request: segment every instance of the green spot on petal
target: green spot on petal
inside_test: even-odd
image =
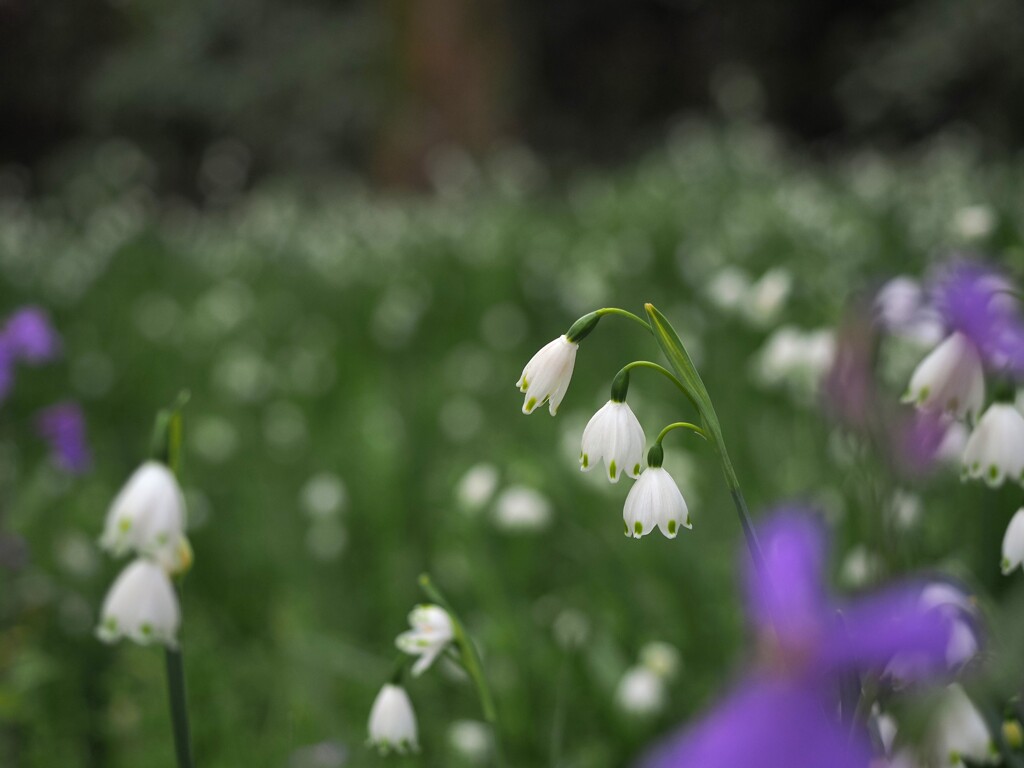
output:
[[[677,530],[677,524],[675,520],[670,520],[668,524],[668,530],[671,535],[675,535]]]
[[[634,530],[637,537],[641,536],[643,531],[643,527],[641,522],[637,521],[634,525]]]
[[[589,456],[585,453],[581,455],[581,460],[583,468],[588,468],[589,466]]]
[[[537,404],[537,398],[531,398],[527,401],[526,408],[528,412],[533,410]]]
[[[615,479],[617,474],[616,465],[614,459],[609,465],[609,477],[613,480]]]
[[[641,468],[639,463],[638,463],[634,466],[633,473],[634,475],[638,475],[640,474],[640,470]]]
[[[991,465],[988,473],[991,480],[996,480],[999,476],[999,468],[995,465]]]

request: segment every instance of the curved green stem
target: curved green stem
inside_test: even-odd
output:
[[[670,381],[688,398],[695,409],[699,410],[697,403],[691,394],[685,387],[681,381],[670,371],[661,365],[650,361],[641,360],[639,361],[634,361],[624,366],[617,375],[616,378],[620,375],[636,368],[644,368],[656,371],[664,376]]]
[[[476,688],[484,718],[491,725],[494,742],[495,762],[499,767],[503,764],[499,741],[499,720],[491,691],[484,674],[479,655],[461,620],[445,597],[431,580],[429,574],[424,573],[419,576],[420,587],[428,598],[445,610],[451,619],[455,640],[461,652],[461,664],[472,680]]]
[[[646,330],[651,331],[651,327],[649,323],[637,315],[626,310],[612,307],[605,307],[597,310],[593,313],[599,317],[607,315],[615,315],[630,319],[642,325]]]
[[[696,434],[705,440],[709,439],[706,433],[700,426],[687,422],[676,422],[666,426],[659,434],[655,441],[655,445],[660,445],[667,434],[676,429],[686,429]]]

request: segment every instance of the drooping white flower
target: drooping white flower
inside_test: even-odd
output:
[[[631,715],[646,716],[657,713],[665,706],[666,698],[665,684],[662,677],[652,670],[645,666],[635,666],[625,672],[618,685],[615,695],[615,702],[621,710]]]
[[[434,661],[448,646],[454,637],[454,629],[449,613],[439,606],[430,604],[416,606],[409,615],[408,619],[412,629],[402,633],[396,640],[396,645],[402,652],[420,657],[412,667],[412,675],[418,676],[428,669]]]
[[[978,352],[973,343],[963,334],[956,332],[948,337],[921,361],[913,373],[903,401],[912,403],[921,410],[937,412],[949,412],[960,419],[969,414],[976,417],[983,405],[985,389],[982,363]]]
[[[924,608],[941,612],[950,623],[950,628],[946,651],[946,663],[949,670],[957,670],[976,656],[980,647],[976,603],[966,591],[950,582],[939,580],[931,583],[923,589],[919,598],[919,604]]]
[[[1021,507],[1013,516],[1005,532],[1002,544],[1002,574],[1007,575],[1024,562],[1024,507]]]
[[[591,471],[601,460],[605,463],[608,479],[615,484],[623,473],[635,478],[639,477],[644,461],[645,434],[637,418],[627,403],[610,400],[590,419],[583,433],[580,460],[581,471]]]
[[[161,643],[174,648],[180,621],[180,610],[177,596],[167,574],[159,564],[141,558],[133,561],[121,572],[110,589],[103,604],[97,635],[102,641],[111,643],[125,637],[139,644]]]
[[[623,517],[627,536],[638,538],[650,533],[656,525],[667,538],[674,538],[677,534],[680,526],[691,528],[686,502],[672,477],[662,466],[652,466],[644,470],[629,492],[625,501]]]
[[[964,758],[979,763],[993,763],[996,757],[992,737],[984,719],[959,684],[952,684],[946,688],[931,730],[934,756],[938,765],[961,765]]]
[[[108,512],[100,545],[117,557],[130,551],[171,561],[175,560],[184,531],[185,505],[184,497],[174,475],[166,465],[156,461],[147,461],[135,471],[113,501]]]
[[[568,336],[562,335],[541,348],[526,365],[517,384],[521,392],[525,394],[523,413],[530,414],[538,406],[548,401],[550,415],[555,415],[570,383],[579,343],[568,340]]]
[[[392,751],[402,754],[418,751],[417,721],[411,702],[403,687],[392,684],[385,684],[377,695],[370,712],[368,728],[369,732],[369,743],[385,754]]]
[[[963,456],[963,473],[973,478],[983,478],[990,487],[998,487],[1008,478],[1021,483],[1024,479],[1024,418],[1014,406],[1007,403],[993,403],[982,416],[967,442]]]

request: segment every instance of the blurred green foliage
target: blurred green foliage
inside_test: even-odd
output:
[[[112,143],[59,196],[29,202],[12,196],[0,204],[0,310],[31,300],[51,308],[68,350],[61,365],[25,374],[0,412],[0,478],[5,526],[28,539],[32,562],[17,572],[0,571],[0,746],[5,764],[36,767],[173,765],[162,660],[155,649],[103,646],[91,635],[98,606],[118,567],[94,548],[108,502],[146,453],[153,415],[187,387],[185,466],[195,564],[185,586],[183,638],[198,762],[203,766],[299,765],[296,749],[329,740],[345,746],[355,767],[379,763],[363,746],[369,704],[392,668],[394,639],[419,595],[416,576],[431,571],[477,638],[502,718],[510,764],[615,767],[709,702],[744,657],[742,606],[736,583],[739,529],[714,456],[697,441],[674,433],[665,460],[689,500],[694,527],[675,540],[623,538],[620,514],[627,487],[577,470],[578,437],[621,364],[658,357],[655,345],[631,324],[607,317],[581,347],[574,381],[557,418],[522,415],[514,381],[532,352],[596,306],[657,304],[679,329],[713,396],[741,483],[754,510],[794,497],[822,505],[839,530],[834,566],[857,543],[881,555],[880,578],[910,567],[945,565],[992,596],[1018,581],[998,577],[998,539],[1014,507],[1014,494],[958,484],[954,470],[899,484],[922,497],[925,520],[895,540],[882,515],[897,483],[870,452],[829,425],[816,405],[756,385],[751,360],[769,332],[720,311],[707,299],[707,284],[724,264],[758,275],[781,266],[793,274],[794,292],[776,322],[811,328],[836,324],[856,292],[895,272],[917,272],[951,247],[979,248],[1021,264],[1024,163],[983,161],[971,143],[951,134],[897,158],[861,152],[824,167],[807,163],[766,131],[686,125],[637,166],[615,173],[582,174],[562,189],[546,188],[537,162],[519,151],[478,166],[455,154],[439,170],[434,199],[383,198],[354,185],[313,194],[291,185],[266,185],[222,209],[204,214],[182,203],[157,204],[146,183],[146,160],[128,144]],[[396,765],[461,766],[445,735],[452,720],[480,718],[469,684],[444,669],[409,685],[420,719],[424,754]],[[48,466],[28,423],[31,410],[70,390],[84,402],[96,472],[74,481]],[[613,703],[617,681],[650,639],[675,643],[684,663],[664,713],[648,719],[626,717]],[[472,508],[455,491],[467,470],[483,461],[497,468],[500,489],[525,484],[550,500],[551,523],[541,530],[510,531],[496,525],[494,499]],[[666,381],[637,371],[629,397],[650,438],[665,422],[693,415]],[[963,210],[987,210],[987,230],[963,227]]]

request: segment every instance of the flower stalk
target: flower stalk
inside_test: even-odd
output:
[[[178,768],[194,768],[183,657],[180,646],[164,648],[171,720]],[[182,391],[172,406],[159,412],[155,421],[152,444],[152,454],[154,459],[164,462],[178,479],[181,465],[183,428],[181,410],[190,397],[188,391]],[[180,581],[176,587],[180,603]]]

